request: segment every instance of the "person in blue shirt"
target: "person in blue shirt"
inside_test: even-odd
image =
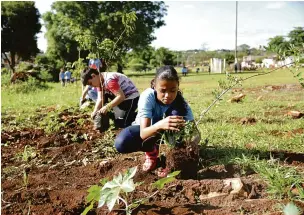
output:
[[[62,67],[60,70],[59,76],[59,80],[64,88],[65,85],[65,75],[64,70]]]
[[[66,70],[64,74],[65,76],[65,83],[70,83],[71,77],[71,73],[68,69],[67,72]]]
[[[94,87],[92,87],[88,85],[86,85],[83,92],[82,91],[82,95],[80,99],[82,105],[86,100],[93,101],[95,104],[96,102],[98,97],[98,93],[96,88]]]
[[[144,151],[146,156],[145,162],[143,165],[143,171],[150,171],[156,168],[158,155],[158,147],[161,139],[159,134],[165,130],[178,131],[180,127],[185,125],[186,121],[193,121],[194,119],[191,109],[183,97],[179,89],[179,78],[176,70],[171,66],[164,66],[158,69],[155,77],[151,83],[151,87],[141,93],[138,104],[138,113],[134,123],[120,132],[116,138],[115,142],[115,146],[118,152],[123,153],[129,153],[137,151]],[[161,168],[157,173],[159,177],[166,177],[169,170],[166,168]]]
[[[185,76],[186,76],[188,71],[187,72],[187,67],[185,65],[182,69],[182,75]]]

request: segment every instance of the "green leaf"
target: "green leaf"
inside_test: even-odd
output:
[[[125,192],[131,192],[135,190],[135,185],[133,181],[133,179],[129,179],[129,180],[124,181],[122,185],[121,184],[121,189]]]
[[[94,186],[91,186],[88,190],[89,193],[86,198],[86,202],[88,203],[94,200],[97,201],[98,201],[100,197],[101,187],[97,185],[92,185]]]
[[[152,184],[154,186],[158,189],[159,189],[159,190],[163,188],[165,184],[169,183],[175,180],[176,179],[172,177],[166,178],[168,177],[160,179]]]
[[[103,206],[106,202],[108,197],[111,193],[111,189],[105,189],[101,191],[100,194],[100,198],[98,202],[98,208]]]
[[[107,208],[108,206],[109,211],[113,211],[112,210],[115,204],[118,199],[119,194],[121,189],[118,187],[112,190],[111,191],[106,200]]]
[[[300,209],[295,205],[292,203],[288,203],[284,208],[283,210],[284,214],[285,215],[300,215],[301,213]]]
[[[126,171],[126,172],[124,176],[123,181],[128,180],[134,177],[137,171],[137,166],[134,167],[130,168]]]
[[[103,186],[108,182],[108,179],[106,178],[102,179],[98,182]]]
[[[91,204],[85,208],[85,210],[80,214],[82,215],[86,215],[92,208],[93,210],[94,202],[91,202]]]
[[[181,171],[176,171],[172,173],[167,176],[167,177],[160,179],[152,184],[154,186],[158,189],[162,189],[163,188],[165,184],[169,183],[175,180],[175,176],[177,176],[180,172]]]
[[[181,171],[175,171],[167,175],[167,177],[174,177],[180,174]]]
[[[302,73],[303,72],[299,72],[296,76],[296,77],[300,77]]]
[[[102,195],[99,200],[98,203],[97,209],[98,208],[102,207],[105,203],[108,196],[109,195]]]
[[[120,186],[119,182],[118,184],[116,180],[115,182],[113,178],[113,181],[108,182],[103,186],[102,190],[107,189],[107,188],[112,189]]]
[[[120,173],[116,176],[114,176],[113,181],[118,182],[116,183],[121,184],[123,180],[123,177],[121,173]]]

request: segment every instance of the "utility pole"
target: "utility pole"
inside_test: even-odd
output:
[[[238,67],[237,62],[238,64],[237,53],[237,27],[238,11],[238,1],[236,1],[236,15],[235,30],[235,71],[237,74]]]

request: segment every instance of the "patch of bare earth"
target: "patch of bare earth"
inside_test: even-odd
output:
[[[135,175],[135,182],[144,181],[130,196],[130,200],[141,198],[153,193],[156,189],[151,187],[151,183],[159,179],[154,171],[147,173],[143,172],[141,168],[144,161],[144,155],[140,152],[122,155],[109,156],[104,150],[110,150],[110,146],[100,142],[107,134],[100,134],[92,130],[92,125],[88,122],[80,126],[75,122],[80,118],[88,119],[83,115],[74,117],[63,114],[59,117],[71,122],[60,131],[49,135],[40,129],[28,129],[9,131],[3,131],[1,135],[9,144],[1,148],[1,166],[2,170],[1,179],[2,205],[1,214],[34,214],[38,215],[45,214],[80,214],[86,207],[85,198],[89,187],[98,183],[103,177],[111,178],[115,175],[131,167],[138,166],[139,171]],[[244,177],[240,173],[240,167],[233,165],[219,165],[206,168],[199,168],[191,166],[194,162],[189,160],[189,170],[193,171],[187,179],[178,179],[167,185],[164,189],[134,210],[132,214],[174,214],[178,215],[189,214],[208,214],[212,215],[235,214],[262,214],[266,212],[270,214],[282,214],[275,209],[276,204],[282,202],[277,200],[269,200],[265,191],[266,184],[255,176],[254,172],[248,172]],[[22,153],[26,145],[32,146],[37,153],[26,163],[16,155]],[[303,154],[296,155],[284,154],[289,160],[295,160],[303,165]],[[105,207],[93,210],[88,214],[97,214],[101,215],[108,214],[107,209]],[[231,179],[238,180],[242,186],[237,191],[232,187]],[[23,173],[24,169],[28,174],[28,183],[25,187],[23,180]],[[111,214],[123,214],[117,206]],[[77,142],[72,140],[75,135],[79,137]],[[185,148],[184,153],[192,153],[192,151]],[[182,164],[175,159],[174,161],[177,166]],[[303,210],[304,205],[296,202]],[[187,178],[187,172],[184,172],[183,178]],[[87,138],[79,138],[86,134]],[[177,153],[172,150],[172,154]]]

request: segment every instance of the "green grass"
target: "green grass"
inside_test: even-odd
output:
[[[266,92],[261,89],[266,85],[291,84],[297,84],[297,80],[286,70],[282,70],[263,76],[255,77],[244,82],[243,86],[246,97],[242,103],[231,103],[226,101],[234,95],[231,91],[226,94],[220,102],[209,111],[202,121],[199,127],[202,134],[203,139],[209,138],[209,145],[215,146],[219,145],[223,147],[239,147],[243,148],[247,143],[254,143],[257,148],[264,150],[275,150],[279,149],[304,152],[303,141],[303,134],[296,134],[292,137],[285,135],[271,135],[272,131],[283,134],[296,129],[303,128],[304,124],[303,119],[295,120],[285,116],[289,109],[300,110],[304,111],[304,95],[303,90],[291,91],[283,90]],[[72,84],[66,87],[62,87],[59,83],[48,83],[49,88],[45,90],[40,90],[30,93],[15,93],[10,91],[8,87],[2,86],[2,117],[14,116],[17,121],[21,121],[31,120],[38,108],[52,106],[64,108],[73,107],[77,107],[81,91],[81,85],[79,81],[77,84]],[[194,113],[195,118],[199,117],[201,111],[205,109],[214,99],[212,92],[218,85],[218,80],[226,78],[224,74],[190,73],[188,77],[182,77],[180,87],[186,99],[189,103]],[[149,86],[153,77],[153,72],[143,73],[138,73],[126,72],[141,92]],[[237,121],[243,117],[254,117],[258,122],[254,125],[242,125]],[[237,74],[242,77],[247,77],[255,73]],[[256,100],[258,96],[263,96],[261,101]],[[255,91],[248,90],[256,87]],[[293,104],[293,108],[287,107]]]
[[[250,79],[243,83],[244,92],[247,96],[242,103],[231,103],[226,101],[237,93],[228,92],[218,104],[211,109],[203,119],[199,126],[203,140],[208,139],[209,145],[213,146],[230,147],[237,147],[244,148],[246,144],[253,144],[258,150],[287,150],[299,152],[304,152],[304,134],[296,134],[292,136],[287,136],[287,132],[304,127],[304,120],[300,119],[296,120],[284,115],[291,109],[304,111],[304,90],[290,91],[291,90],[265,91],[265,85],[292,84],[299,84],[289,71],[285,70],[280,70],[267,75],[257,77]],[[43,108],[51,106],[59,108],[77,107],[81,91],[81,85],[80,82],[63,87],[58,83],[47,83],[49,88],[45,90],[40,90],[30,93],[15,93],[9,90],[10,89],[2,85],[2,117],[6,117],[13,116],[18,124],[32,121],[38,108]],[[186,99],[190,104],[196,119],[199,118],[200,112],[206,108],[214,99],[212,92],[218,85],[218,80],[225,79],[225,74],[191,73],[186,77],[182,77],[180,87]],[[153,72],[141,73],[126,72],[141,92],[150,86],[150,82],[153,77]],[[242,117],[254,117],[258,122],[253,125],[243,125],[238,122]],[[236,74],[242,77],[247,77],[257,73]],[[261,101],[257,101],[257,96],[263,96]],[[295,106],[292,109],[287,107],[291,105]],[[278,133],[283,135],[274,135]]]
[[[283,199],[283,198],[304,200],[304,190],[301,184],[303,181],[304,172],[300,173],[295,169],[297,168],[291,167],[282,166],[279,161],[271,157],[268,161],[259,159],[255,157],[248,157],[243,154],[241,158],[235,158],[233,162],[242,166],[245,171],[250,168],[256,172],[268,185],[267,190],[269,197],[276,199]],[[297,188],[299,192],[299,195],[295,195],[290,191],[294,188]]]

